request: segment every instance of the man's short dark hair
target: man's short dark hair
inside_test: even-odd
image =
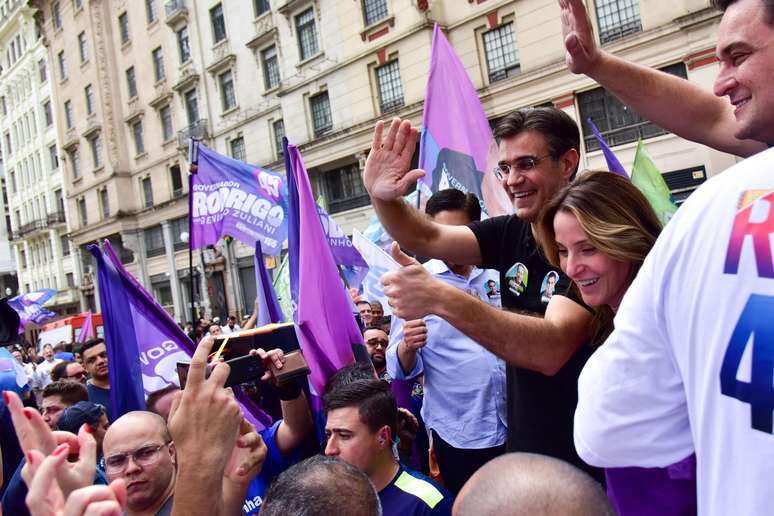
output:
[[[56,364],[52,369],[50,374],[53,381],[57,381],[69,378],[66,371],[68,365],[76,363],[72,361],[63,361]]]
[[[766,12],[765,18],[767,23],[774,24],[774,0],[760,0],[763,5]],[[711,0],[712,5],[716,8],[724,12],[725,12],[728,7],[736,2],[738,0]]]
[[[52,396],[59,396],[64,404],[71,406],[81,401],[88,401],[88,392],[86,387],[79,382],[59,380],[49,384],[44,389],[41,397],[46,398]]]
[[[449,188],[434,193],[428,200],[424,211],[431,217],[435,217],[439,212],[446,211],[464,211],[468,216],[471,222],[480,220],[481,214],[481,207],[477,196],[473,193],[464,193],[458,189]]]
[[[374,368],[370,360],[367,362],[357,361],[336,371],[329,379],[326,385],[325,394],[342,386],[358,380],[371,380],[376,378]]]
[[[88,339],[80,348],[79,351],[83,357],[86,351],[100,344],[104,344],[104,339],[100,338]]]
[[[364,304],[368,304],[370,309],[370,302],[364,299],[360,299],[355,302],[356,307],[358,305]]]
[[[159,411],[157,410],[156,405],[161,398],[170,393],[175,392],[181,389],[175,384],[171,384],[163,388],[152,392],[148,396],[146,400],[146,406],[147,410],[156,414],[161,415]]]
[[[378,516],[382,514],[381,507],[375,488],[365,473],[338,458],[321,455],[316,455],[284,471],[271,485],[260,513],[265,516],[328,516],[334,514],[350,516]]]
[[[396,401],[387,383],[376,379],[356,380],[348,384],[341,385],[324,395],[324,407],[326,414],[333,410],[357,406],[360,419],[372,432],[376,432],[384,426],[389,426],[392,436],[396,436],[397,418],[398,411]]]
[[[512,112],[499,121],[493,133],[498,145],[503,138],[509,138],[525,131],[538,131],[546,138],[550,155],[555,161],[572,148],[580,153],[580,132],[577,124],[565,111],[552,107],[538,107],[536,108],[523,108]]]

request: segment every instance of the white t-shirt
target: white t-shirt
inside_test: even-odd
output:
[[[579,403],[575,417],[575,442],[579,455],[591,465],[607,467],[639,466],[664,467],[697,452],[698,512],[705,515],[770,514],[774,511],[774,436],[771,429],[774,410],[774,264],[771,236],[774,232],[774,148],[743,161],[699,188],[667,225],[625,297],[615,319],[615,331],[588,361],[579,379]]]

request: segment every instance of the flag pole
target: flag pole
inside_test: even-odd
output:
[[[199,140],[190,137],[188,151],[189,170],[188,179],[188,198],[189,210],[188,225],[189,235],[188,244],[189,266],[189,283],[190,297],[191,323],[195,329],[196,314],[194,302],[195,291],[193,269],[193,253],[192,242],[193,238],[192,231],[192,198],[193,178],[198,170]]]

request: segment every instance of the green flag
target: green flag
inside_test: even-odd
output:
[[[641,139],[638,144],[631,175],[631,181],[645,196],[654,210],[662,224],[666,224],[676,211],[678,207],[672,202],[670,192],[660,172],[645,148],[643,141]]]
[[[277,295],[278,303],[287,321],[292,321],[293,312],[292,307],[292,298],[290,292],[289,270],[288,263],[288,255],[286,255],[279,266],[274,279],[273,284],[275,291]]]

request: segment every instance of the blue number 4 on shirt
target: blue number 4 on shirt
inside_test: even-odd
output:
[[[721,393],[750,405],[751,409],[751,425],[753,429],[772,434],[774,419],[774,320],[774,297],[752,294],[748,300],[733,332],[723,360],[720,373]],[[752,335],[752,362],[750,382],[744,382],[737,379],[737,374],[743,355]]]

